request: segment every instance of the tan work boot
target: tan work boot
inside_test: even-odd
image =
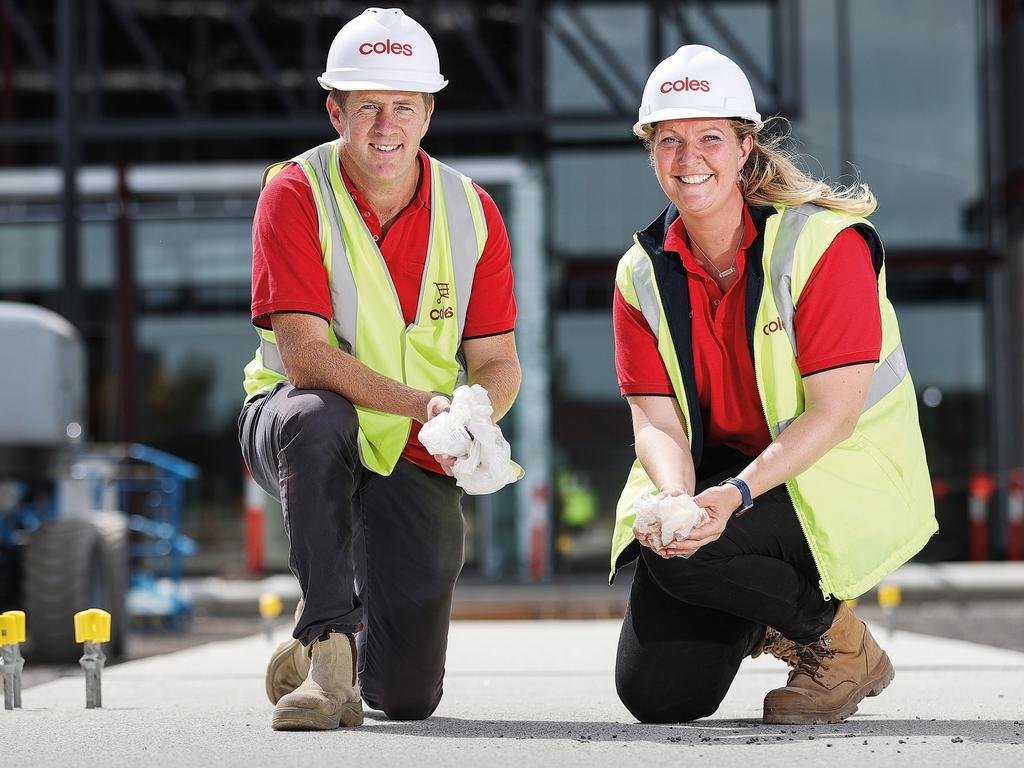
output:
[[[888,657],[877,644],[865,624],[857,618],[846,603],[841,603],[832,625],[816,643],[797,647],[798,663],[790,673],[786,687],[771,691],[765,697],[763,718],[765,723],[787,724],[836,723],[846,719],[856,712],[860,701],[867,696],[878,695],[894,678],[894,669]]]
[[[279,644],[269,660],[265,676],[265,689],[271,703],[276,705],[281,697],[295,690],[307,676],[310,664],[308,650],[298,641],[293,638]],[[295,621],[297,624],[305,602],[300,598],[295,613]]]
[[[799,661],[798,644],[785,637],[777,630],[766,626],[765,632],[760,641],[750,653],[751,658],[758,658],[762,653],[766,653],[782,661],[791,667],[795,667]]]
[[[278,701],[273,714],[272,727],[276,730],[331,730],[343,726],[357,726],[363,723],[362,703],[356,680],[356,646],[353,637],[343,633],[330,633],[326,639],[314,641],[311,646],[310,665],[307,677],[294,691],[285,695]]]

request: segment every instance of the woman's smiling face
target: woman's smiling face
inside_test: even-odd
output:
[[[737,178],[752,148],[753,140],[748,136],[741,142],[735,134],[730,119],[691,118],[660,122],[656,125],[651,147],[653,163],[658,180],[665,193],[682,213],[712,213],[723,208],[732,195],[739,194]]]

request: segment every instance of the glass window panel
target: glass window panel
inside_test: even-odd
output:
[[[979,239],[965,227],[965,215],[981,194],[979,82],[975,3],[958,0],[903,0],[897,13],[887,0],[863,0],[851,4],[853,132],[853,160],[881,201],[874,220],[887,244],[955,244]]]
[[[238,219],[141,221],[135,226],[136,267],[139,284],[148,287],[163,287],[203,283],[249,283],[251,271],[251,219]]]
[[[0,289],[42,289],[59,287],[62,271],[59,223],[46,222],[26,224],[6,224],[0,228]]]
[[[175,391],[177,387],[170,387],[168,391],[174,397],[184,398],[194,404],[196,415],[201,414],[215,424],[235,418],[245,396],[242,387],[242,370],[252,357],[258,344],[258,338],[247,315],[197,315],[143,317],[138,322],[137,343],[140,351],[161,380],[175,381],[189,371],[203,379],[203,391]]]
[[[601,51],[578,32],[578,23],[558,5],[547,11],[550,21],[561,29],[589,54],[587,58],[604,76],[624,103],[631,105],[640,98],[640,93],[633,93],[629,82],[642,89],[648,74],[648,14],[646,8],[622,4],[579,4],[580,13],[607,47],[617,52],[626,72],[619,72]],[[548,108],[557,111],[606,111],[612,107],[608,99],[576,58],[551,31],[547,30],[544,37],[547,80],[545,92]]]
[[[554,319],[554,332],[558,396],[563,399],[583,401],[618,400],[619,393],[614,364],[614,342],[611,313],[607,311],[594,312],[563,312]]]
[[[116,282],[116,224],[108,221],[83,223],[81,233],[81,277],[83,285],[88,288],[105,288],[114,286]]]
[[[621,255],[630,247],[633,233],[653,221],[668,203],[659,185],[642,147],[638,142],[636,148],[553,153],[550,162],[550,218],[553,242],[558,250],[569,255],[588,257]]]

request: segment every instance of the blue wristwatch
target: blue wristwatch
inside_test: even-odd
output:
[[[745,481],[736,478],[727,478],[717,485],[721,486],[728,484],[733,486],[738,489],[741,494],[741,505],[733,513],[738,516],[750,509],[753,505],[753,499],[749,488]]]

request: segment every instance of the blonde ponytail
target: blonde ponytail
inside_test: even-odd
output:
[[[747,136],[753,136],[754,145],[740,176],[740,187],[745,201],[751,204],[778,204],[793,207],[808,203],[856,216],[867,216],[877,209],[877,200],[866,184],[858,183],[847,186],[831,186],[823,181],[814,179],[798,168],[794,161],[795,156],[782,148],[789,133],[781,133],[763,142],[757,136],[765,125],[733,120],[735,134],[741,141]]]

